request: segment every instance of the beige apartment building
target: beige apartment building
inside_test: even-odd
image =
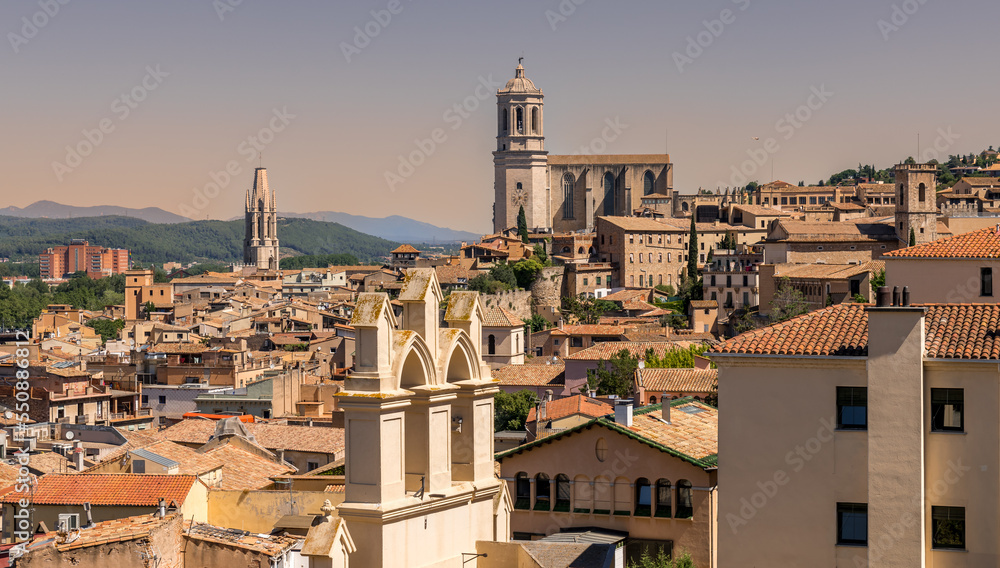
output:
[[[1000,397],[1000,306],[992,304],[894,305],[883,297],[873,305],[841,304],[737,337],[716,348],[710,356],[718,366],[719,399],[739,402],[728,407],[719,428],[719,447],[727,462],[720,473],[719,556],[720,566],[781,566],[894,568],[996,566],[1000,560],[1000,414],[997,402]]]
[[[886,285],[890,287],[909,286],[911,301],[920,303],[931,302],[965,303],[996,303],[1000,292],[994,292],[993,275],[1000,275],[1000,231],[995,227],[988,227],[960,235],[890,252],[883,256],[886,274]]]

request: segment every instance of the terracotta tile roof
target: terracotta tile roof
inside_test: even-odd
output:
[[[499,453],[496,457],[500,459],[537,448],[569,436],[586,428],[603,427],[620,433],[703,468],[716,467],[718,456],[718,409],[688,398],[671,401],[671,424],[662,421],[662,403],[639,408],[634,411],[632,426],[628,427],[615,423],[613,417],[600,417],[575,427],[548,436],[542,437],[516,448]]]
[[[651,218],[643,217],[600,217],[613,226],[614,226],[626,231],[647,232],[657,232],[674,231],[678,228],[674,226],[665,224],[662,220],[655,220]]]
[[[564,384],[564,365],[524,364],[526,365],[508,365],[492,371],[492,377],[500,385],[515,386],[535,386],[558,385]]]
[[[292,537],[280,535],[267,535],[247,532],[243,530],[220,527],[203,523],[194,523],[189,521],[186,525],[187,529],[184,534],[185,538],[210,542],[253,551],[273,557],[283,553],[288,550],[299,540]]]
[[[791,279],[845,279],[859,274],[879,272],[885,268],[884,261],[871,261],[860,264],[800,264],[792,263],[775,265],[774,277],[787,277]]]
[[[740,335],[713,349],[711,353],[736,354],[851,356],[868,356],[868,315],[863,304],[841,304],[814,312],[765,328]],[[1000,358],[1000,304],[925,304],[925,358],[934,358],[994,360]]]
[[[259,423],[244,424],[250,433],[255,437],[257,444],[269,450],[284,450],[342,455],[345,447],[343,428],[298,426],[294,425]],[[192,444],[206,444],[215,431],[216,421],[201,419],[185,419],[162,431],[163,437],[174,442]]]
[[[789,236],[767,239],[771,241],[804,242],[852,242],[897,240],[896,233],[891,219],[886,222],[883,220],[866,219],[862,220],[835,222],[819,222],[788,220],[779,220],[779,227],[776,231],[782,230]]]
[[[715,300],[692,300],[690,303],[691,307],[697,309],[710,309],[718,307],[718,302]]]
[[[52,531],[36,537],[35,542],[29,549],[33,550],[52,544],[60,552],[103,545],[108,543],[129,541],[148,537],[151,531],[164,524],[177,518],[177,513],[162,518],[153,514],[134,516],[98,522],[89,528],[78,532],[77,537],[72,542],[59,544],[54,540],[57,535],[57,531]]]
[[[983,186],[991,187],[1000,183],[1000,181],[995,178],[991,177],[963,177],[960,181],[972,186],[980,187]]]
[[[210,349],[201,343],[161,343],[159,344],[151,345],[147,352],[154,353],[179,354],[204,353]]]
[[[196,476],[188,475],[116,474],[51,474],[39,477],[31,501],[37,505],[81,505],[88,502],[96,506],[156,506],[162,497],[167,503],[174,501],[179,505],[183,504],[193,485],[198,482]],[[13,503],[19,500],[23,494],[10,492],[0,497],[1,503]]]
[[[552,334],[564,336],[577,335],[604,336],[619,336],[623,334],[626,329],[622,326],[614,325],[592,324],[581,324],[579,325],[566,325],[560,328],[556,328],[552,330]]]
[[[549,155],[547,161],[551,164],[615,165],[622,164],[666,164],[670,163],[670,158],[669,154],[617,154],[583,155],[573,154],[575,155]]]
[[[567,360],[589,360],[596,361],[600,359],[607,360],[624,349],[634,356],[643,357],[648,349],[652,349],[657,356],[661,357],[668,351],[676,349],[686,349],[691,346],[701,344],[697,341],[682,341],[644,342],[602,342],[566,357]]]
[[[790,216],[790,213],[768,207],[755,205],[736,205],[734,208],[747,213],[757,216]]]
[[[636,371],[636,378],[638,383],[645,388],[647,395],[656,395],[661,392],[711,393],[718,374],[717,369],[673,368],[647,368]]]
[[[498,306],[494,306],[486,311],[484,316],[483,327],[519,327],[524,325],[523,320],[511,312]]]
[[[957,258],[979,259],[994,258],[1000,258],[1000,236],[995,227],[988,227],[939,240],[888,252],[884,256],[888,258],[930,258],[934,259]]]
[[[408,244],[403,244],[396,248],[390,253],[418,253],[422,252],[412,246]]]
[[[642,300],[649,300],[651,295],[651,289],[627,289],[607,295],[601,299],[613,302],[618,302],[637,299]]]
[[[220,459],[224,464],[222,476],[219,488],[226,490],[249,490],[260,489],[271,485],[270,477],[296,473],[298,468],[278,463],[230,444],[227,444],[211,450],[205,454],[213,459]]]
[[[52,452],[41,452],[41,453],[29,455],[29,468],[39,472],[43,475],[50,473],[76,473],[76,470],[70,471],[69,460],[65,457],[59,454]]]
[[[582,395],[573,395],[546,403],[546,420],[553,420],[575,415],[583,415],[593,417],[600,417],[614,412],[614,408],[610,405],[599,400]],[[530,408],[526,422],[534,422],[536,418],[536,408]]]

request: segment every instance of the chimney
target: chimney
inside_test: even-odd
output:
[[[552,402],[553,398],[553,392],[550,388],[545,391],[545,398],[548,402]]]
[[[536,422],[540,422],[547,419],[547,399],[543,398],[540,402],[538,409],[537,414]]]
[[[662,412],[662,420],[668,424],[671,424],[671,397],[668,393],[664,392],[661,396]]]
[[[627,427],[631,427],[632,423],[633,413],[632,400],[619,400],[615,402],[615,423]]]
[[[73,456],[73,463],[77,473],[83,471],[84,467],[84,453],[81,447],[80,449],[74,449]]]
[[[925,348],[925,325],[926,308],[900,305],[898,288],[896,288],[894,306],[879,305],[865,308],[868,321],[868,354],[866,358],[868,447],[869,464],[868,489],[870,510],[881,511],[884,518],[914,518],[916,522],[899,530],[893,525],[892,534],[885,523],[870,524],[869,539],[874,543],[888,538],[895,543],[894,554],[899,559],[891,565],[906,566],[921,564],[925,548],[924,527],[928,521],[924,508],[926,485],[924,478],[926,424],[923,410],[925,381],[923,356]],[[891,458],[893,475],[885,475],[881,468]]]
[[[160,498],[158,503],[157,516],[161,518],[165,517],[166,513],[166,506],[164,498]]]
[[[84,510],[86,514],[86,518],[87,522],[83,528],[88,528],[92,527],[94,523],[91,510],[91,505],[89,502],[85,502],[83,505]]]

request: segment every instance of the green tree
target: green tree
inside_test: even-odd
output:
[[[517,286],[523,289],[528,290],[544,266],[543,264],[534,258],[528,258],[519,261],[513,265],[512,269],[516,279]]]
[[[513,269],[507,262],[499,262],[492,267],[488,274],[491,279],[505,284],[510,289],[516,289],[518,286],[518,281]]]
[[[535,258],[544,265],[547,266],[549,265],[549,261],[547,255],[545,247],[543,244],[540,243],[535,245],[533,250]]]
[[[588,370],[587,386],[592,390],[596,390],[598,395],[616,395],[622,398],[629,396],[633,392],[634,376],[635,371],[638,367],[638,359],[630,354],[629,350],[623,349],[607,360],[600,359],[597,363],[597,369]]]
[[[526,389],[511,394],[501,391],[495,394],[495,432],[507,430],[512,431],[521,431],[525,429],[528,413],[537,403],[537,397],[534,392]]]
[[[771,316],[772,322],[777,323],[808,312],[808,305],[802,292],[792,286],[788,278],[783,276],[780,281],[774,298],[771,302],[772,311]]]
[[[599,323],[601,317],[605,312],[617,310],[617,306],[612,302],[606,300],[593,298],[589,297],[585,294],[581,294],[577,297],[567,296],[562,298],[562,305],[561,312],[564,318],[569,319],[572,315],[580,324],[594,324]]]
[[[627,568],[695,568],[695,565],[689,553],[685,551],[675,558],[668,557],[662,546],[658,548],[657,552],[653,555],[648,549],[644,550],[638,561],[629,563]]]
[[[871,273],[870,279],[872,288],[875,289],[885,286],[885,269]]]
[[[105,343],[110,340],[118,337],[119,332],[124,328],[125,322],[121,319],[112,320],[108,319],[94,319],[86,322],[86,325],[92,328],[101,335]]]
[[[520,206],[517,218],[517,229],[519,237],[521,238],[522,242],[527,243],[529,242],[528,230],[526,217],[523,205]]]
[[[697,279],[698,273],[698,237],[696,229],[695,216],[695,212],[692,211],[691,223],[690,230],[687,269],[687,276],[691,279]]]
[[[910,227],[909,240],[909,246],[915,246],[917,243],[915,232],[913,227]]]
[[[532,333],[545,330],[548,327],[549,323],[544,317],[539,314],[534,314],[525,321],[526,330],[530,333]]]
[[[150,320],[152,314],[155,310],[155,304],[151,301],[147,301],[142,307],[142,311],[145,320]]]

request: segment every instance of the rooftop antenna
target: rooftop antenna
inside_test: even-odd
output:
[[[921,158],[920,157],[920,135],[918,131],[917,136],[917,154],[914,160],[918,163],[920,163]]]

